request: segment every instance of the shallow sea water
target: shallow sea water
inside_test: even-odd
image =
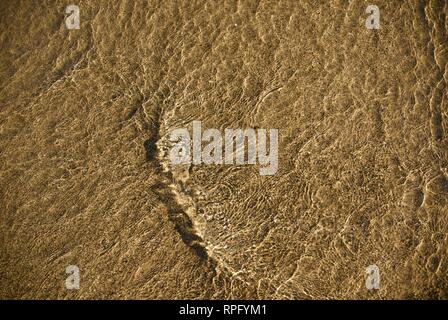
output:
[[[448,298],[448,67],[448,3],[444,1],[375,1],[381,12],[379,31],[365,28],[367,1],[80,1],[80,30],[66,30],[66,1],[3,1],[0,5],[0,298],[16,298],[283,299],[325,299]],[[279,170],[275,176],[259,176],[258,166],[210,165],[170,166],[166,153],[170,130],[181,127],[190,128],[193,120],[201,120],[204,128],[275,128],[279,130]],[[78,265],[81,275],[80,290],[65,290],[66,266]],[[367,266],[377,264],[382,278],[379,290],[368,291],[365,284]]]

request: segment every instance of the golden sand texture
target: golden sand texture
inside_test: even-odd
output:
[[[232,1],[75,1],[80,9],[80,30],[68,30],[65,24],[67,1],[26,1],[2,0],[0,10],[0,298],[65,299],[97,298],[170,299],[351,299],[448,298],[448,18],[448,1],[424,1],[344,0]],[[259,176],[258,166],[212,165],[170,166],[163,151],[172,128],[189,127],[197,119],[207,128],[277,128],[279,132],[279,171],[273,176]],[[367,5],[376,3],[381,13],[381,29],[372,31],[365,27]],[[375,264],[381,271],[381,287],[377,290],[365,289],[366,267]],[[66,266],[77,265],[80,270],[80,290],[66,290]]]

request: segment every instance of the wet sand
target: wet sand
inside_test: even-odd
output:
[[[380,30],[370,30],[365,27],[367,1],[80,1],[80,30],[66,29],[65,1],[4,1],[0,1],[0,298],[33,299],[353,299],[448,298],[448,47],[447,1],[374,1],[381,11]],[[201,165],[171,166],[166,155],[169,132],[178,127],[190,128],[195,119],[208,128],[275,128],[279,130],[279,171],[273,176],[260,176],[258,165]],[[380,290],[365,289],[366,267],[376,264],[382,276]],[[66,266],[80,267],[80,290],[66,290]]]

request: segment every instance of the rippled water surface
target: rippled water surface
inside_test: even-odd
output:
[[[0,1],[0,298],[186,298],[320,299],[448,298],[448,47],[448,1],[374,1],[381,11],[380,30],[370,30],[365,27],[367,1],[139,1],[75,1],[80,9],[80,29],[70,30],[65,26],[67,1]],[[277,128],[279,132],[279,171],[273,176],[260,176],[258,166],[214,165],[171,166],[166,155],[171,129],[189,127],[197,119],[207,128]],[[367,266],[377,264],[382,278],[380,289],[368,291],[365,284]],[[66,266],[78,265],[81,275],[80,290],[65,289]]]

